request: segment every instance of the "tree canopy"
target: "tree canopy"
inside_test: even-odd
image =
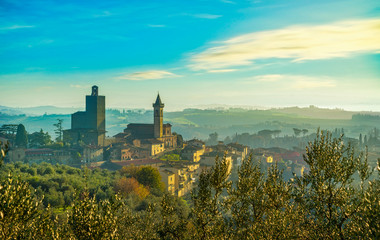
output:
[[[29,141],[30,147],[40,147],[48,145],[51,143],[51,136],[46,132],[45,132],[41,129],[40,131],[36,132],[33,133],[28,135],[28,139]]]

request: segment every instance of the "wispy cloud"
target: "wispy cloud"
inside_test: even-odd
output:
[[[210,73],[219,73],[234,72],[238,70],[236,69],[219,69],[215,70],[211,70],[207,71]]]
[[[158,24],[148,24],[148,27],[155,28],[162,28],[166,27],[166,25]]]
[[[263,75],[255,76],[249,80],[251,81],[245,83],[266,83],[270,84],[275,82],[277,84],[282,81],[283,85],[293,89],[297,90],[304,89],[331,88],[336,87],[336,81],[326,76],[309,76],[303,75],[273,74],[268,75]]]
[[[283,78],[285,77],[282,75],[272,74],[270,75],[265,75],[255,76],[254,79],[255,80],[259,82],[275,82],[279,81]]]
[[[124,80],[131,80],[135,81],[150,80],[156,79],[171,78],[181,77],[181,76],[167,71],[157,70],[148,70],[150,71],[136,72],[132,73],[123,75],[123,76],[118,77],[115,79]]]
[[[32,25],[11,25],[13,26],[1,27],[0,26],[0,30],[14,30],[28,28],[33,28],[36,26]]]
[[[272,58],[280,58],[293,59],[293,61],[299,61],[334,58],[341,57],[349,57],[354,54],[363,53],[376,53],[380,52],[380,19],[367,19],[363,20],[356,20],[337,22],[328,25],[310,26],[292,26],[281,29],[269,31],[256,32],[235,37],[219,43],[219,46],[212,47],[191,57],[191,63],[189,67],[195,70],[210,70],[235,66],[251,65],[254,60]]]

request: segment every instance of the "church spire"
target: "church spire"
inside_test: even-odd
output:
[[[154,102],[153,107],[157,106],[158,107],[164,107],[164,105],[161,100],[160,97],[159,93],[158,93],[155,103]]]
[[[160,95],[158,93],[156,100],[157,101],[153,104],[154,112],[154,137],[157,138],[161,138],[163,135],[163,111],[164,105],[161,100],[160,97]]]

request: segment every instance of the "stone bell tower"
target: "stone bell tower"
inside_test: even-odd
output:
[[[160,96],[158,93],[156,100],[157,101],[153,104],[154,112],[154,138],[161,138],[163,135],[163,111],[164,105],[161,101]]]

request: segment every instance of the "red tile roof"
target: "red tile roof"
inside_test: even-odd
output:
[[[157,159],[135,159],[137,160],[133,160],[117,161],[113,161],[111,162],[119,165],[122,166],[128,166],[133,164],[133,165],[137,166],[148,165],[158,164],[162,164],[165,162]]]

